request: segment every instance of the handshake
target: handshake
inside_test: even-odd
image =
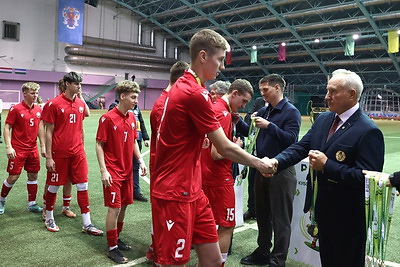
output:
[[[278,162],[275,158],[271,158],[265,157],[261,159],[260,162],[259,166],[256,167],[264,177],[269,177],[273,176],[276,172],[278,167]]]

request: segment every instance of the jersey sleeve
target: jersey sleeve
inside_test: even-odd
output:
[[[9,112],[7,116],[6,121],[5,123],[10,125],[14,125],[15,122],[17,117],[17,112],[15,108],[13,106],[9,111]]]
[[[100,117],[99,122],[96,138],[96,140],[104,143],[107,142],[108,137],[107,132],[108,134],[108,127],[107,127],[109,123],[110,119],[103,115],[103,116]]]
[[[56,112],[57,112],[55,105],[53,105],[53,102],[47,102],[45,106],[44,105],[43,114],[43,120],[48,123],[53,124],[55,123]]]
[[[198,133],[202,135],[217,130],[220,126],[220,124],[216,118],[214,111],[211,104],[211,97],[208,91],[206,89],[202,90],[198,90],[193,93],[189,99],[188,104],[188,113],[191,119],[195,125]]]

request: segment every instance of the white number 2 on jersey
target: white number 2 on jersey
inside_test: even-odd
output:
[[[175,258],[181,258],[183,257],[183,253],[182,255],[181,252],[185,247],[185,239],[179,239],[177,242],[178,247],[177,248],[175,252]]]

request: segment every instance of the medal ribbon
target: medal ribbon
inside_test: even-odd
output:
[[[395,188],[387,188],[386,183],[390,174],[375,172],[370,172],[366,175],[365,184],[365,210],[367,234],[366,255],[369,256],[366,260],[366,266],[384,266],[384,262],[387,242],[388,239],[390,226],[393,214],[394,200],[396,192]]]
[[[249,129],[248,137],[246,138],[245,139],[245,149],[249,154],[253,155],[253,153],[255,149],[256,142],[260,129],[261,128],[256,127],[255,124],[255,118],[252,118],[251,121]],[[245,165],[241,173],[241,177],[244,178],[242,177],[248,178],[249,172],[249,167]],[[240,179],[240,184],[238,179],[238,185],[240,185],[242,181]]]

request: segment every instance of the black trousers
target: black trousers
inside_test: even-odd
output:
[[[291,230],[291,223],[293,211],[293,201],[297,182],[295,168],[292,166],[282,171],[270,178],[263,177],[257,170],[255,177],[255,199],[256,213],[258,228],[258,250],[265,255],[270,255],[271,263],[281,266],[285,266],[290,242]],[[272,244],[272,237],[274,237],[273,244],[273,249],[271,252]]]
[[[350,230],[342,226],[338,226],[338,222],[334,221],[332,222],[320,223],[318,224],[319,232],[319,242],[321,263],[323,267],[363,267],[365,263],[365,253],[366,235],[365,226],[361,226],[360,229],[354,230],[354,226],[352,230]],[[337,218],[339,219],[346,220],[346,218]],[[351,224],[351,220],[347,223]]]

